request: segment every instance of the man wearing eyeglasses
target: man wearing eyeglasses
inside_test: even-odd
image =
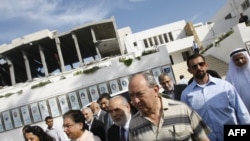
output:
[[[180,100],[180,96],[182,92],[186,87],[188,85],[184,84],[177,84],[179,85],[174,84],[171,77],[166,73],[163,73],[159,75],[158,79],[161,86],[164,90],[161,94],[163,97],[168,98],[174,99],[176,100]]]
[[[194,81],[190,84],[187,87],[182,93],[181,100],[194,109],[202,118],[207,125],[211,128],[213,132],[208,135],[211,141],[224,141],[224,125],[250,124],[250,117],[248,112],[237,91],[231,84],[224,80],[213,77],[207,73],[208,65],[206,62],[205,57],[199,54],[195,54],[190,56],[187,60],[188,71],[193,75]]]
[[[68,112],[64,113],[63,118],[63,125],[64,131],[71,140],[72,141],[101,141],[101,139],[97,136],[96,136],[91,132],[85,129],[86,125],[85,124],[85,118],[81,111],[79,110],[69,110]]]

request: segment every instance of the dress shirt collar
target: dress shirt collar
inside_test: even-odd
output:
[[[209,79],[207,83],[205,85],[212,83],[212,84],[216,84],[217,81],[215,80],[218,78],[213,77],[210,75],[208,75]],[[195,87],[199,87],[199,85],[195,80],[195,78],[190,85],[190,86],[193,90]]]

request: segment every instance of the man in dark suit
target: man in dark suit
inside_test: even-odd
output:
[[[98,120],[99,120],[104,123],[103,124],[105,123],[105,116],[106,112],[100,108],[100,105],[96,102],[92,102],[90,106],[91,109],[94,114],[94,117]]]
[[[118,95],[119,96],[112,97],[109,102],[109,112],[114,122],[114,124],[109,128],[108,133],[108,141],[128,141],[129,125],[131,118],[131,110],[130,105],[127,100],[124,96]]]
[[[85,107],[87,108],[82,109],[82,112],[86,120],[86,129],[90,131],[95,135],[99,137],[102,141],[105,141],[105,131],[104,124],[100,121],[95,118],[94,119],[94,115],[92,111],[89,107]]]
[[[170,99],[180,100],[181,95],[182,91],[186,88],[187,85],[186,84],[182,84],[174,85],[174,84],[171,77],[166,73],[161,73],[163,74],[159,75],[158,79],[160,84],[164,90],[162,93],[162,96],[166,98],[172,98]]]

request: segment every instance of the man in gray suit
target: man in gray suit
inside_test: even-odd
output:
[[[94,114],[94,115],[96,119],[102,121],[100,122],[105,123],[105,116],[106,112],[100,108],[100,105],[96,102],[92,102],[90,106],[91,109]]]

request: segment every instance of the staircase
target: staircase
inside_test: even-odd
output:
[[[210,55],[206,56],[205,57],[206,61],[208,64],[208,69],[214,70],[218,72],[220,76],[224,79],[226,75],[228,68],[228,64]],[[173,65],[172,66],[174,73],[177,84],[178,84],[179,80],[180,80],[179,77],[181,74],[185,76],[185,78],[189,80],[191,77],[192,79],[192,74],[191,74],[187,71],[187,67],[186,62],[187,61],[183,62]]]

